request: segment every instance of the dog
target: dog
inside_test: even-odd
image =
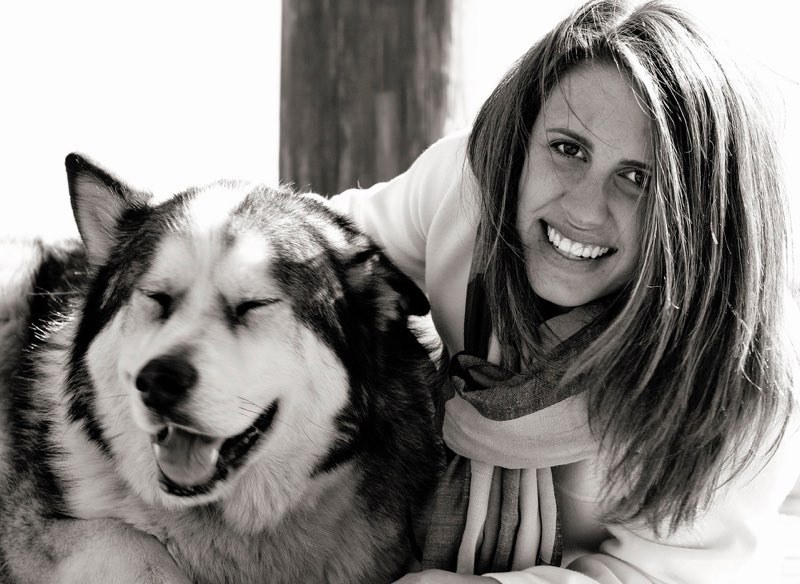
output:
[[[362,233],[315,194],[224,180],[160,200],[125,183],[84,156],[71,153],[66,160],[69,193],[81,241],[52,244],[38,242],[5,244],[0,272],[0,425],[0,581],[15,583],[379,583],[395,581],[412,565],[419,521],[442,467],[442,447],[436,433],[432,389],[436,366],[411,329],[410,318],[429,312],[427,297]]]

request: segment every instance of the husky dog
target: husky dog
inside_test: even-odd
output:
[[[384,256],[374,243],[316,196],[234,182],[220,182],[160,201],[123,183],[82,156],[69,155],[66,162],[71,201],[82,242],[71,245],[17,244],[2,251],[0,276],[0,581],[18,583],[377,583],[393,581],[407,570],[414,545],[413,520],[424,508],[441,466],[431,392],[435,367],[409,327],[409,317],[429,310],[425,295]]]

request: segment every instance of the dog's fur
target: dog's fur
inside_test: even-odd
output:
[[[15,244],[0,250],[0,511],[0,581],[19,583],[113,582],[118,583],[388,583],[406,571],[414,542],[410,518],[423,509],[440,467],[440,448],[435,436],[431,395],[434,368],[425,349],[409,330],[408,316],[425,314],[429,303],[419,289],[389,262],[373,242],[313,195],[225,181],[159,201],[123,183],[82,156],[70,155],[66,162],[72,205],[82,241],[67,245]]]

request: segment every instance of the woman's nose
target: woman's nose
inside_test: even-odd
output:
[[[601,178],[585,175],[582,179],[571,184],[565,191],[561,199],[561,204],[567,218],[576,228],[590,228],[603,225],[608,217],[608,196],[605,181]]]

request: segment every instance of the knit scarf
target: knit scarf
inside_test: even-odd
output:
[[[541,323],[540,329],[544,359],[525,373],[516,373],[499,365],[499,350],[488,320],[481,274],[473,275],[467,291],[465,322],[465,350],[453,356],[449,365],[449,396],[444,407],[443,437],[453,456],[437,488],[423,554],[423,568],[441,568],[464,574],[516,571],[538,565],[561,565],[561,530],[551,468],[592,457],[598,447],[589,430],[585,395],[579,382],[559,383],[567,369],[601,331],[597,318],[604,307],[601,303],[579,307]]]

